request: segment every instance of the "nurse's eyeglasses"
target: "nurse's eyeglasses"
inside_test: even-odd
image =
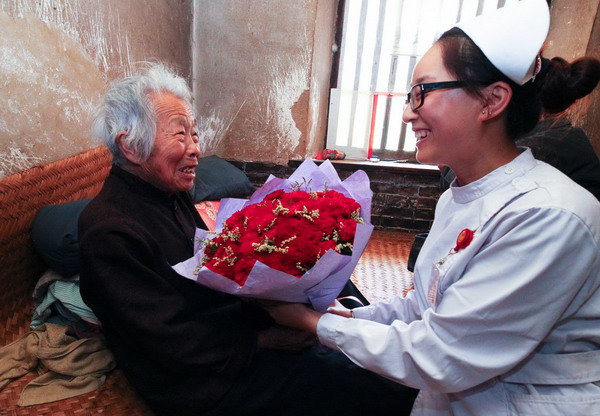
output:
[[[423,106],[425,100],[425,96],[428,92],[436,90],[454,88],[459,88],[463,86],[465,82],[459,81],[447,81],[445,82],[441,82],[427,83],[417,84],[412,87],[410,91],[407,95],[405,104],[410,106],[413,111],[417,110]]]

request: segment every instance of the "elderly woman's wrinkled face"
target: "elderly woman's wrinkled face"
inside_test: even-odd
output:
[[[170,194],[183,191],[188,191],[194,186],[195,170],[198,164],[197,160],[200,155],[198,133],[192,111],[183,100],[169,93],[165,93],[154,95],[152,99],[157,119],[155,143],[150,157],[140,165],[144,179],[160,189]]]

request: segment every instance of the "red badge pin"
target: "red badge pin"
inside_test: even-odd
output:
[[[459,234],[456,241],[456,245],[454,249],[454,251],[458,251],[467,247],[468,247],[472,240],[474,235],[474,231],[469,229],[465,228]]]

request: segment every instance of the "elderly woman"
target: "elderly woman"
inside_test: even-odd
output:
[[[353,364],[342,354],[306,348],[314,343],[314,336],[277,326],[264,311],[234,297],[211,290],[177,274],[171,266],[192,256],[196,228],[204,226],[188,194],[193,185],[199,154],[198,133],[190,101],[191,95],[185,81],[160,65],[152,65],[141,73],[113,84],[99,109],[95,125],[96,132],[113,154],[113,167],[100,193],[86,208],[80,217],[79,228],[82,268],[80,273],[82,297],[102,323],[107,343],[130,382],[159,416],[214,415],[307,415],[311,414],[356,415],[391,408],[414,400],[416,392],[373,374]]]
[[[431,232],[422,249],[415,267],[415,289],[409,296],[348,311],[335,306],[323,316],[299,304],[280,304],[269,311],[278,322],[315,332],[322,343],[343,352],[362,367],[420,390],[412,413],[416,415],[600,415],[600,204],[592,195],[556,169],[533,158],[530,149],[516,147],[514,140],[535,126],[541,112],[540,89],[557,100],[586,79],[564,77],[569,68],[552,67],[541,77],[538,54],[548,31],[549,13],[545,0],[523,0],[447,31],[426,53],[415,68],[403,118],[416,134],[419,161],[447,165],[456,173],[456,180],[440,199]]]

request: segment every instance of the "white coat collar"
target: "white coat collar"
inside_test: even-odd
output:
[[[536,160],[533,156],[529,148],[520,147],[521,153],[517,157],[507,164],[496,169],[480,179],[464,186],[457,186],[456,180],[453,181],[450,187],[453,199],[460,204],[468,203],[477,199],[525,174],[535,166]]]

